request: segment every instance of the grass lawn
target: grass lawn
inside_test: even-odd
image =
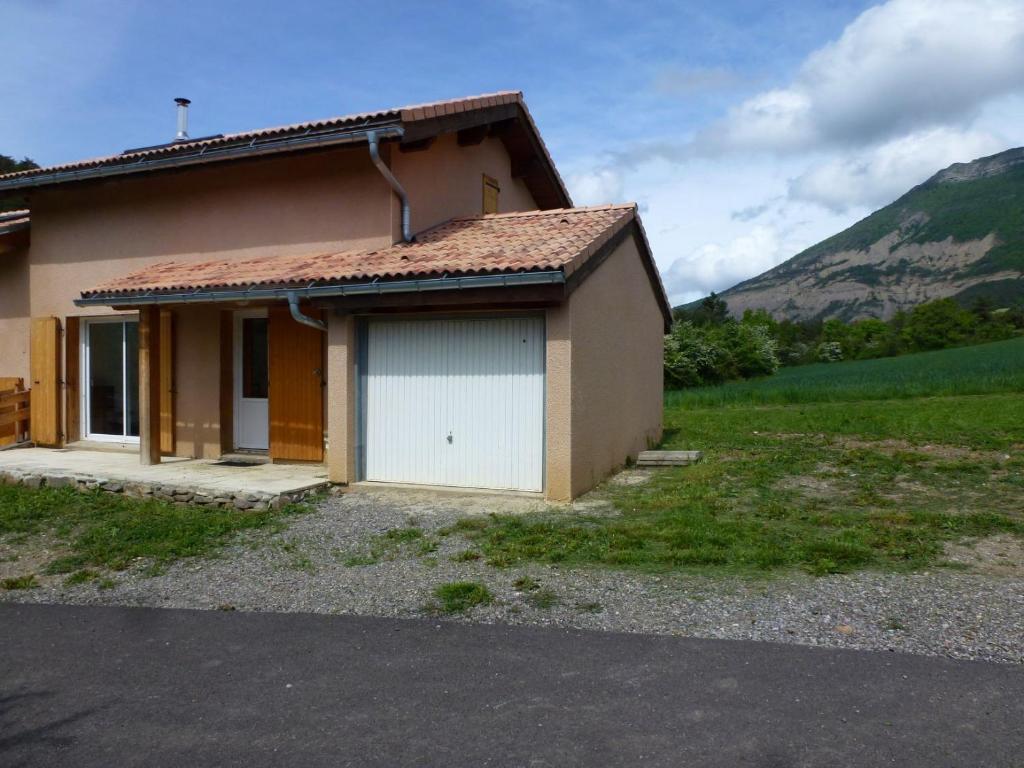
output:
[[[1007,342],[890,359],[793,368],[764,380],[666,394],[664,449],[704,449],[706,460],[697,466],[658,471],[651,482],[638,486],[606,486],[600,491],[611,499],[621,514],[591,516],[561,512],[462,520],[456,527],[495,566],[531,561],[623,568],[757,572],[797,568],[820,574],[868,568],[910,570],[941,562],[945,542],[1002,534],[1024,535],[1024,338]]]
[[[244,530],[279,526],[284,517],[302,511],[300,504],[261,512],[242,512],[193,506],[180,506],[155,500],[142,500],[96,491],[86,493],[70,489],[32,489],[21,486],[0,485],[0,542],[15,546],[41,536],[48,538],[52,550],[64,553],[42,565],[42,572],[49,574],[71,574],[66,581],[72,584],[97,579],[99,575],[94,569],[122,570],[141,558],[156,567],[181,558],[207,554],[224,544],[235,533]],[[35,582],[12,580],[2,585],[6,589],[30,588]]]

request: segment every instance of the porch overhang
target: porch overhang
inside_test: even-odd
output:
[[[540,271],[466,276],[445,276],[434,278],[315,285],[300,287],[251,287],[214,290],[199,289],[183,292],[166,292],[148,291],[135,294],[111,293],[96,293],[74,300],[75,305],[81,307],[98,306],[127,308],[152,305],[206,303],[236,303],[287,300],[292,296],[308,300],[385,295],[389,294],[452,291],[487,288],[507,288],[546,285],[565,285],[566,279],[563,270],[544,270]]]

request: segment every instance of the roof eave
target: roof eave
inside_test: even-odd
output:
[[[214,162],[278,154],[305,149],[314,149],[365,142],[370,131],[375,131],[380,138],[402,138],[405,130],[397,119],[372,124],[259,140],[255,139],[244,144],[219,147],[200,146],[193,151],[177,153],[164,157],[144,158],[119,164],[67,169],[24,177],[0,179],[0,192],[33,188],[71,182],[198,165]]]
[[[527,272],[385,281],[376,280],[358,283],[335,283],[296,287],[279,286],[267,287],[223,288],[217,291],[214,287],[181,292],[139,291],[127,294],[110,291],[92,293],[75,300],[75,306],[134,307],[161,304],[214,303],[252,301],[287,300],[293,295],[303,299],[335,298],[348,296],[452,290],[487,287],[507,287],[531,285],[563,284],[566,276],[560,269]]]

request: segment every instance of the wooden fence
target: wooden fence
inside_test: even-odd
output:
[[[29,440],[30,424],[30,391],[24,389],[24,379],[12,377],[0,377],[0,448]]]

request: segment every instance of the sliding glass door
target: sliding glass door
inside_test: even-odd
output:
[[[137,442],[139,433],[138,384],[138,325],[135,319],[101,318],[85,320],[81,354],[83,381],[82,433],[87,439],[118,442]]]

